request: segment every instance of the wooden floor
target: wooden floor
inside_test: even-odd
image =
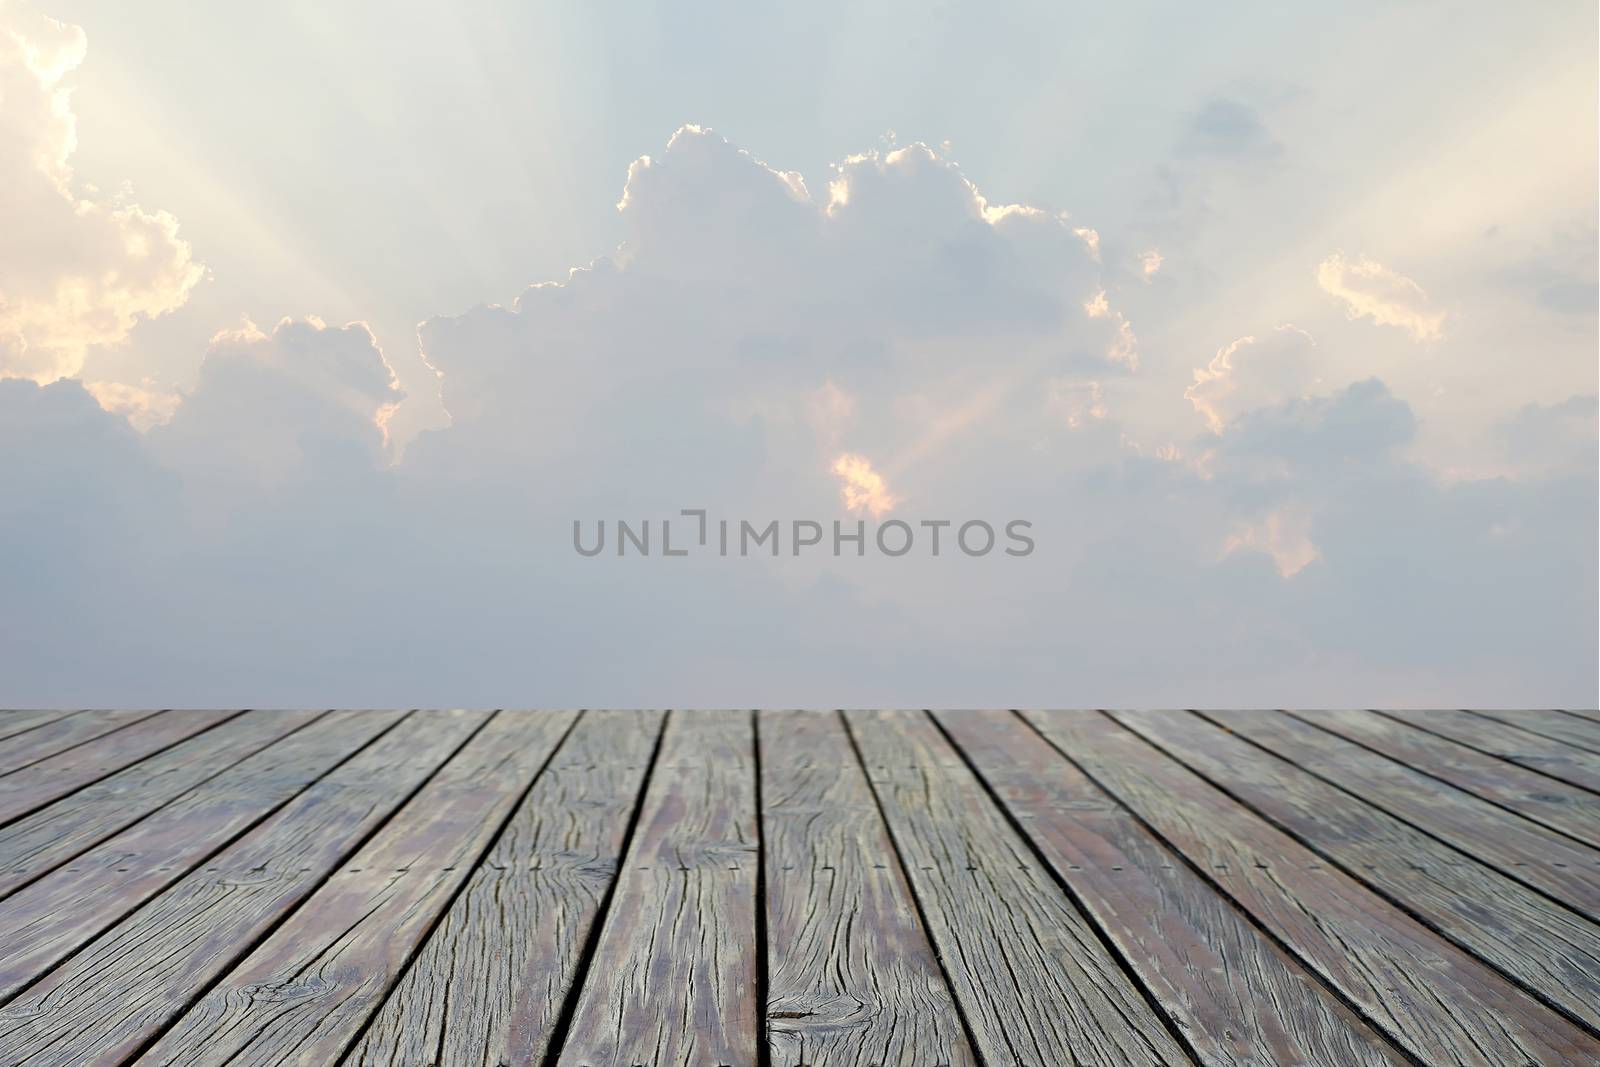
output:
[[[935,1067],[1184,1064],[1600,1064],[1600,716],[1592,712],[1259,713],[218,711],[0,712],[0,1064],[180,1064]]]

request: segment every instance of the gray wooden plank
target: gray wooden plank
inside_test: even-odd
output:
[[[1600,852],[1492,805],[1460,789],[1446,785],[1286,714],[1212,711],[1207,717],[1417,828],[1448,843],[1472,857],[1586,915],[1600,914]]]
[[[1371,1022],[1425,1063],[1501,1067],[1513,1064],[1566,1065],[1600,1053],[1600,1046],[1569,1021],[1539,1004],[1494,970],[1443,939],[1123,727],[1099,714],[1029,712],[1027,717],[1105,789],[1113,794],[1308,966],[1316,970]]]
[[[969,1026],[976,1049],[985,1063],[1035,1067],[1075,1064],[1114,1067],[1151,1064],[1186,1064],[1192,1062],[1056,882],[1044,871],[928,717],[920,712],[849,712],[847,721],[885,818]]]
[[[1600,739],[1594,726],[1577,717],[1566,715],[1555,710],[1497,711],[1474,710],[1469,713],[1495,721],[1532,734],[1583,750],[1592,755],[1600,755]]]
[[[0,999],[9,996],[148,899],[187,874],[231,838],[265,817],[394,722],[394,716],[380,713],[336,713],[324,721],[256,755],[23,888],[0,903],[0,930],[5,931],[6,952],[0,962]]]
[[[5,776],[34,763],[157,714],[154,710],[125,710],[91,710],[81,711],[11,737],[0,743],[0,776]]]
[[[1010,711],[937,714],[942,724],[1136,974],[1180,1029],[1203,1064],[1231,1067],[1272,1064],[1401,1065],[1407,1060],[1258,930],[1237,909],[1138,824],[1137,820]]]
[[[60,1065],[122,1063],[163,1030],[303,900],[402,805],[486,721],[487,713],[455,711],[415,713],[306,789],[209,860],[94,939],[0,1010],[0,1062],[30,1062],[38,1056]]]
[[[1600,925],[1551,904],[1533,891],[1376,808],[1353,799],[1282,758],[1268,754],[1194,716],[1119,712],[1118,718],[1361,881],[1396,900],[1450,940],[1592,1028],[1600,1029]]]
[[[767,1027],[770,1061],[776,1067],[865,1067],[906,1064],[970,1067],[976,1063],[866,778],[837,713],[763,712],[759,717],[768,957]]]
[[[253,712],[203,732],[47,806],[0,829],[0,899],[104,839],[116,833],[323,714],[315,711]]]
[[[752,718],[749,712],[674,712],[670,714],[638,824],[558,1061],[564,1067],[752,1067],[757,1061],[758,1026],[756,929],[757,833]]]
[[[572,723],[574,712],[499,712],[370,840],[241,962],[199,1000],[141,1058],[142,1062],[183,1067],[291,1064],[316,1067],[339,1062],[392,987],[401,969],[476,867]]]
[[[661,725],[660,712],[586,712],[501,836],[389,997],[347,1062],[358,1067],[481,1067],[485,1064],[543,1064],[557,1018],[572,989],[583,949],[617,868],[628,822],[637,804]]]
[[[240,714],[236,711],[175,711],[159,713],[21,768],[0,779],[0,826],[30,813],[73,792]]]
[[[0,741],[4,741],[38,727],[64,718],[77,712],[65,709],[8,709],[0,712]]]
[[[1355,711],[1297,712],[1300,717],[1405,764],[1591,846],[1600,843],[1600,795],[1556,781],[1522,767],[1373,712]]]
[[[1579,718],[1597,727],[1600,727],[1600,712],[1593,709],[1562,709],[1564,714]]]
[[[1499,721],[1456,710],[1387,710],[1384,715],[1468,746],[1485,753],[1592,792],[1600,793],[1600,760],[1585,752],[1559,742],[1520,730]]]

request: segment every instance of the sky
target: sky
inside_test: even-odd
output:
[[[1357,3],[1322,12],[1300,5],[871,3],[212,4],[0,1],[0,704],[752,705],[1594,705],[1597,699],[1597,26],[1593,4]],[[780,525],[779,555],[714,552],[718,520]],[[651,554],[615,555],[618,519],[655,528]],[[1000,532],[993,552],[970,556],[951,538],[972,520]],[[868,551],[832,554],[833,522],[864,528]],[[712,535],[685,558],[661,553],[697,525],[704,509]],[[604,519],[613,541],[592,558],[573,548]],[[902,556],[873,540],[895,522],[915,538]],[[1026,522],[1028,554],[1006,555],[1009,522]],[[796,523],[817,523],[822,542],[795,550]]]

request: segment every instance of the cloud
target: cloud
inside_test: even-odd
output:
[[[172,418],[182,401],[182,395],[174,391],[158,391],[153,380],[146,378],[139,386],[107,381],[85,383],[85,388],[105,410],[121,415],[136,429],[145,430],[168,421]]]
[[[251,323],[215,335],[201,364],[195,388],[184,397],[170,421],[149,431],[151,447],[177,469],[221,483],[235,483],[242,477],[262,484],[279,484],[314,461],[328,462],[334,453],[359,463],[381,466],[385,461],[384,422],[403,396],[369,329],[360,322],[333,329],[315,318],[300,320],[284,319],[267,334]]]
[[[915,145],[851,157],[818,182],[767,165],[706,130],[687,127],[626,179],[620,248],[503,306],[485,305],[425,321],[419,332],[453,418],[391,462],[382,422],[400,394],[367,328],[301,319],[219,333],[169,421],[138,434],[77,383],[0,382],[0,560],[0,669],[12,702],[253,704],[764,703],[1356,703],[1379,691],[1395,702],[1585,702],[1594,682],[1596,489],[1574,446],[1592,435],[1593,398],[1534,412],[1488,435],[1521,460],[1498,477],[1446,480],[1412,460],[1420,414],[1382,380],[1326,381],[1328,356],[1296,328],[1262,330],[1220,348],[1189,385],[1194,416],[1143,426],[1130,413],[1179,406],[1177,374],[1108,357],[1124,337],[1118,286],[1059,212],[991,202],[941,153]],[[580,558],[571,548],[572,521],[671,519],[674,546],[697,540],[686,507],[734,522],[899,518],[925,538],[924,519],[1029,520],[1038,548],[1029,558],[845,554]]]
[[[80,372],[89,348],[122,342],[140,318],[152,318],[181,307],[203,275],[171,214],[139,207],[126,188],[108,196],[75,181],[69,162],[77,138],[65,79],[84,59],[87,41],[80,28],[51,20],[22,5],[0,5],[0,117],[0,232],[0,377],[27,377],[43,383]]]
[[[1314,484],[1330,484],[1345,472],[1356,472],[1388,464],[1397,449],[1413,440],[1418,422],[1413,410],[1380,380],[1372,377],[1329,394],[1296,397],[1246,412],[1235,421],[1228,448],[1221,454],[1240,462],[1296,472],[1297,477]]]
[[[865,457],[844,453],[836,459],[831,469],[840,479],[841,497],[846,510],[869,513],[875,518],[879,518],[893,509],[899,501],[889,490],[884,480]]]
[[[662,495],[712,492],[722,476],[755,476],[752,467],[729,457],[763,439],[771,455],[795,456],[783,474],[804,479],[809,493],[832,495],[828,471],[841,451],[883,457],[902,478],[931,477],[943,455],[975,436],[1016,423],[1005,411],[1062,374],[1126,376],[1138,362],[1134,335],[1074,223],[1055,212],[989,200],[953,163],[921,144],[850,156],[821,184],[766,165],[709,130],[688,125],[673,135],[664,152],[634,162],[619,204],[625,238],[620,248],[555,282],[528,287],[510,306],[486,306],[424,322],[419,333],[427,360],[441,373],[441,399],[453,418],[449,432],[428,434],[411,446],[416,464],[480,468],[486,463],[569,472],[578,456],[615,456],[641,433],[654,434],[658,445],[632,458]],[[637,432],[622,436],[602,427],[632,419]],[[832,415],[819,421],[816,397],[825,393]]]
[[[1596,442],[1600,439],[1600,399],[1593,395],[1571,397],[1557,404],[1528,404],[1494,427],[1488,436],[1498,447],[1500,460],[1507,472],[1523,477],[1535,476],[1552,477],[1567,475],[1593,476],[1597,462]]]
[[[1164,261],[1162,254],[1156,249],[1149,249],[1139,257],[1141,276],[1147,280],[1153,278],[1160,270]]]
[[[1126,365],[1129,370],[1137,370],[1139,365],[1137,340],[1131,325],[1124,316],[1109,305],[1106,292],[1100,289],[1084,305],[1084,311],[1090,318],[1107,320],[1114,325],[1115,333],[1105,352],[1109,361]]]
[[[1183,393],[1214,434],[1221,434],[1239,413],[1264,407],[1273,402],[1300,395],[1316,381],[1311,357],[1316,341],[1309,333],[1286,323],[1264,338],[1246,335],[1221,348],[1205,367],[1194,370],[1194,381]]]
[[[0,379],[0,525],[7,526],[8,546],[30,543],[47,527],[48,535],[36,538],[41,546],[92,537],[137,509],[142,502],[170,503],[174,481],[153,461],[142,437],[119,418],[109,415],[80,383],[65,379],[42,387],[24,379]],[[30,573],[9,556],[5,572],[12,577]],[[64,514],[87,515],[91,521],[80,524],[60,522]]]
[[[1270,511],[1256,521],[1241,523],[1224,543],[1224,556],[1242,550],[1261,552],[1271,557],[1280,575],[1288,580],[1320,557],[1321,553],[1311,539],[1310,516],[1289,510]]]
[[[1404,330],[1419,344],[1442,339],[1446,313],[1435,307],[1425,291],[1414,281],[1365,256],[1350,261],[1340,252],[1330,256],[1319,265],[1317,277],[1320,287],[1344,304],[1349,319],[1370,318],[1375,324],[1395,326]]]

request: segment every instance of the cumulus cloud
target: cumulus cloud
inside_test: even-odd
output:
[[[139,206],[127,189],[105,195],[76,181],[69,161],[77,141],[66,79],[83,61],[87,43],[81,28],[54,21],[20,4],[0,4],[0,190],[0,233],[6,235],[0,245],[0,377],[27,377],[42,383],[79,373],[90,347],[120,343],[140,319],[162,315],[182,305],[203,274],[171,215]]]
[[[136,429],[145,430],[171,420],[182,400],[182,395],[176,391],[163,389],[157,386],[153,379],[146,378],[138,385],[107,381],[86,383],[85,387],[105,410],[121,415]]]
[[[1437,341],[1442,337],[1446,314],[1436,307],[1421,286],[1413,280],[1364,255],[1348,260],[1341,251],[1326,258],[1318,267],[1317,277],[1320,287],[1343,304],[1350,320],[1369,318],[1377,325],[1394,326],[1403,330],[1419,343]]]
[[[502,703],[1355,703],[1380,690],[1397,702],[1582,702],[1593,683],[1595,487],[1567,446],[1593,432],[1578,401],[1553,443],[1534,432],[1554,414],[1539,410],[1503,432],[1506,454],[1568,456],[1495,478],[1447,481],[1409,460],[1419,416],[1380,379],[1328,383],[1311,338],[1292,327],[1260,332],[1222,347],[1189,385],[1196,416],[1141,434],[1126,409],[1180,403],[1171,373],[1133,373],[1117,290],[1071,221],[1055,211],[990,201],[939,151],[912,145],[851,157],[818,182],[766,164],[707,130],[685,127],[661,153],[631,167],[620,205],[625,239],[618,250],[514,300],[428,320],[419,333],[453,419],[391,464],[382,427],[399,391],[369,331],[305,319],[220,333],[170,419],[140,435],[75,383],[0,382],[0,558],[23,562],[0,570],[0,669],[13,702]],[[580,558],[571,550],[572,521],[671,519],[675,547],[700,540],[682,509],[706,509],[708,519],[905,521],[1028,520],[1038,549],[1027,558],[864,554]]]
[[[35,544],[40,548],[95,536],[94,524],[104,528],[145,501],[167,505],[174,480],[155,464],[141,437],[122,420],[108,414],[79,382],[64,380],[41,386],[24,379],[0,379],[0,528],[5,528],[7,548]],[[29,572],[8,554],[5,573],[13,577]],[[61,522],[66,515],[90,521]]]
[[[835,167],[818,196],[799,175],[767,165],[708,129],[679,129],[662,153],[633,163],[619,205],[626,238],[617,252],[572,272],[565,281],[532,286],[508,306],[487,306],[425,322],[419,334],[428,361],[441,373],[441,395],[453,425],[412,445],[417,465],[479,463],[467,455],[569,471],[577,453],[616,455],[625,445],[596,425],[628,421],[662,445],[632,459],[662,492],[708,492],[729,477],[754,476],[733,454],[749,450],[750,436],[811,432],[810,440],[785,440],[768,454],[810,450],[786,472],[823,491],[839,452],[880,456],[911,481],[972,435],[1018,429],[1006,410],[1063,374],[1127,375],[1138,362],[1133,329],[1104,285],[1099,264],[1071,221],[1056,211],[992,201],[935,149],[916,144],[852,156]]]
[[[383,424],[403,396],[371,332],[360,322],[333,329],[315,318],[282,320],[268,334],[249,322],[214,336],[202,362],[194,389],[184,397],[170,421],[149,431],[152,448],[175,467],[229,483],[242,478],[268,484],[279,483],[308,464],[337,452],[377,466],[383,464],[386,439]]]
[[[1214,434],[1221,434],[1239,413],[1264,407],[1273,402],[1300,395],[1316,381],[1311,355],[1316,341],[1308,332],[1286,323],[1262,338],[1246,334],[1220,349],[1205,367],[1194,369],[1194,380],[1184,394]]]

